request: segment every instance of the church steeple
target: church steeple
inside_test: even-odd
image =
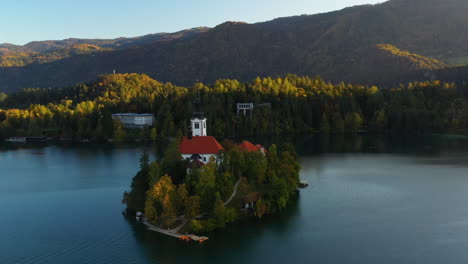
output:
[[[193,113],[191,120],[191,132],[193,137],[202,136],[207,136],[207,120],[204,115],[204,113],[200,111],[201,105],[201,101],[199,93],[195,102],[195,107],[196,111],[194,112]]]

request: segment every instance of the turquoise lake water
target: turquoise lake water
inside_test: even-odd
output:
[[[301,177],[310,183],[310,187],[301,191],[299,196],[283,214],[260,221],[244,221],[210,235],[210,240],[203,244],[187,243],[147,231],[141,225],[123,218],[121,199],[138,167],[138,160],[143,150],[152,148],[141,146],[122,146],[118,147],[87,145],[63,146],[0,146],[0,264],[21,263],[149,263],[360,263],[468,263],[468,138],[453,136],[362,136],[357,137],[319,137],[280,139],[293,141],[298,147],[302,168]]]

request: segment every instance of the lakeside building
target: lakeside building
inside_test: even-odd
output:
[[[242,112],[245,117],[248,113],[249,114],[251,118],[253,113],[254,108],[254,104],[252,103],[237,103],[237,115],[238,115]]]
[[[259,144],[255,145],[249,141],[245,140],[239,145],[239,146],[245,150],[249,152],[260,152],[265,155],[266,155],[267,151],[264,146],[263,146]]]
[[[258,201],[261,197],[261,194],[258,192],[253,192],[255,193],[251,193],[245,196],[241,199],[241,208],[245,210],[250,209],[254,209],[255,206]]]
[[[119,113],[115,114],[112,114],[112,118],[113,120],[117,120],[121,122],[125,128],[138,128],[149,127],[153,126],[155,118],[154,114],[145,114],[125,113]]]

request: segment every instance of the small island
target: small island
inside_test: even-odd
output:
[[[161,159],[150,163],[146,152],[140,158],[140,170],[133,179],[130,192],[124,194],[124,201],[127,205],[126,214],[137,216],[152,230],[185,240],[205,241],[207,237],[197,237],[219,228],[223,228],[228,224],[236,221],[242,217],[254,217],[261,218],[265,215],[277,213],[286,208],[291,198],[297,195],[300,167],[295,149],[292,145],[277,146],[272,144],[268,149],[261,145],[255,145],[247,140],[238,145],[228,139],[220,143],[206,132],[206,119],[200,111],[192,116],[190,135],[170,143]]]

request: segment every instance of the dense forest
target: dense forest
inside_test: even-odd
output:
[[[34,52],[13,52],[0,55],[0,67],[4,67],[23,66],[35,63],[47,63],[81,54],[87,54],[106,50],[97,46],[86,44],[79,44],[63,49],[44,53]]]
[[[228,137],[306,133],[352,133],[368,131],[373,132],[447,132],[468,129],[468,89],[451,83],[431,82],[416,82],[390,89],[380,89],[375,86],[366,86],[341,83],[332,85],[320,79],[289,75],[282,78],[258,78],[248,83],[228,79],[220,80],[209,86],[199,83],[190,88],[176,86],[170,83],[162,83],[140,74],[114,74],[102,76],[95,82],[62,89],[27,89],[9,96],[0,94],[0,117],[0,137],[21,136],[43,136],[76,140],[87,139],[99,141],[113,138],[117,140],[136,139],[154,139],[186,135],[188,131],[188,122],[194,109],[194,100],[200,96],[203,109],[208,119],[208,135]],[[124,130],[120,124],[113,122],[110,114],[119,112],[152,113],[156,115],[156,127],[140,130]],[[236,103],[255,103],[254,115],[238,116],[236,112]]]
[[[280,146],[272,145],[266,154],[259,152],[249,152],[226,139],[223,143],[224,149],[216,159],[202,167],[194,166],[187,172],[189,161],[183,160],[178,150],[178,141],[172,142],[161,159],[157,161],[149,163],[148,155],[144,154],[140,161],[140,170],[133,179],[130,192],[126,198],[127,212],[132,215],[136,212],[144,212],[146,220],[155,225],[165,228],[173,228],[184,221],[188,224],[183,230],[198,233],[205,233],[218,228],[222,228],[228,223],[236,221],[240,216],[252,214],[260,219],[266,214],[271,214],[279,212],[287,206],[291,198],[295,196],[299,180],[299,172],[300,168],[294,147],[290,145]],[[242,198],[253,194],[259,194],[254,207],[247,210],[241,210]],[[228,201],[234,190],[237,182],[237,187],[234,198]]]

